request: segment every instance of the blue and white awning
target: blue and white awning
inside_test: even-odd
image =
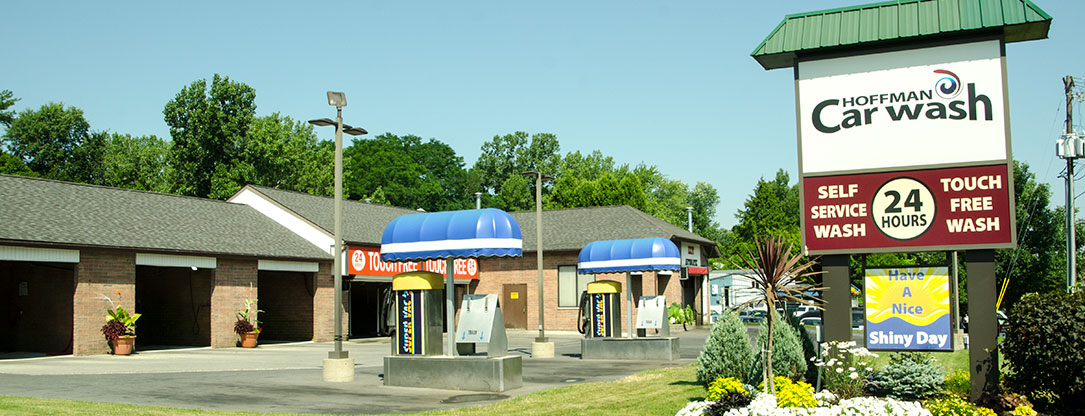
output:
[[[487,257],[498,256],[522,256],[522,241],[520,225],[507,213],[497,209],[488,209],[452,211],[403,215],[392,220],[386,227],[382,236],[381,261],[419,260],[445,258]]]
[[[596,241],[588,244],[580,251],[578,259],[578,273],[585,274],[622,272],[669,270],[680,270],[680,251],[674,243],[666,238],[652,238]]]

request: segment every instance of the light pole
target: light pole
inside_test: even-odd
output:
[[[482,192],[476,192],[474,193],[476,205],[476,209],[481,209],[481,198]]]
[[[367,134],[364,129],[343,124],[342,110],[347,104],[344,92],[327,91],[328,104],[337,108],[337,114],[335,122],[326,118],[310,120],[310,124],[318,126],[336,126],[334,167],[334,182],[333,223],[334,233],[333,254],[334,298],[334,351],[329,352],[328,358],[332,360],[349,359],[348,353],[342,349],[342,216],[342,136],[344,132],[355,136]],[[325,369],[325,381],[348,381],[353,380],[353,365],[351,365],[349,380],[343,380],[336,376],[334,380],[329,380],[328,368]]]
[[[542,219],[541,218],[541,189],[543,181],[550,181],[554,178],[536,171],[525,171],[522,175],[535,177],[536,224],[536,229],[538,284],[538,303],[539,333],[532,346],[532,355],[541,358],[553,357],[553,343],[549,342],[545,335],[544,312],[543,267]]]

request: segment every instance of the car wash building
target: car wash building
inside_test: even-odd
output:
[[[612,206],[543,211],[544,281],[544,310],[547,329],[575,330],[580,295],[588,283],[597,279],[625,281],[625,274],[577,275],[577,253],[588,243],[595,240],[662,237],[672,240],[682,250],[684,267],[681,273],[652,272],[636,275],[633,280],[634,304],[641,295],[666,295],[667,301],[691,306],[703,317],[702,289],[708,273],[707,258],[719,255],[717,245],[712,241],[665,222],[629,206]],[[414,263],[382,262],[379,257],[381,235],[386,225],[395,217],[417,211],[357,201],[345,201],[343,205],[343,237],[347,250],[343,263],[347,278],[345,299],[351,337],[383,336],[388,334],[391,281],[394,274],[413,270],[426,270],[445,274],[445,263],[441,261]],[[506,328],[535,329],[538,324],[538,278],[536,265],[535,212],[513,212],[512,216],[522,228],[524,257],[520,258],[459,259],[454,263],[456,308],[465,293],[500,294]],[[332,198],[323,197],[259,186],[246,186],[229,200],[249,205],[308,241],[315,246],[328,252],[332,244]]]
[[[109,346],[100,331],[111,303],[142,314],[136,326],[137,350],[159,346],[195,346],[234,347],[239,337],[232,331],[236,312],[244,307],[244,300],[258,298],[263,340],[306,340],[327,341],[332,338],[332,316],[329,312],[333,301],[330,255],[249,206],[212,200],[5,175],[0,175],[0,288],[0,330],[6,335],[0,339],[0,352],[26,352],[79,355],[109,353]]]

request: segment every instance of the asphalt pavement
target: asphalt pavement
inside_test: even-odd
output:
[[[263,343],[256,349],[169,348],[142,350],[131,356],[76,356],[30,357],[12,354],[0,355],[0,395],[36,397],[198,409],[267,412],[356,414],[407,413],[429,410],[485,405],[509,398],[570,384],[616,380],[643,370],[687,365],[696,359],[708,334],[707,328],[671,332],[680,338],[680,359],[675,361],[580,360],[579,356],[581,335],[575,332],[548,331],[547,335],[555,344],[555,357],[548,359],[531,358],[529,349],[537,331],[509,330],[509,353],[523,357],[523,387],[499,393],[393,387],[382,385],[383,357],[389,355],[391,346],[387,338],[346,341],[343,347],[355,361],[355,381],[346,383],[329,383],[322,380],[322,361],[333,348],[333,343]]]

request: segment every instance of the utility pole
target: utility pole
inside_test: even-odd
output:
[[[1059,157],[1066,159],[1067,167],[1065,179],[1066,199],[1066,231],[1067,239],[1066,244],[1067,266],[1067,292],[1072,293],[1076,282],[1076,243],[1074,213],[1074,159],[1082,156],[1080,139],[1074,134],[1072,118],[1073,114],[1073,94],[1074,80],[1072,76],[1067,76],[1063,78],[1066,100],[1066,110],[1065,133],[1059,141],[1058,145]]]

